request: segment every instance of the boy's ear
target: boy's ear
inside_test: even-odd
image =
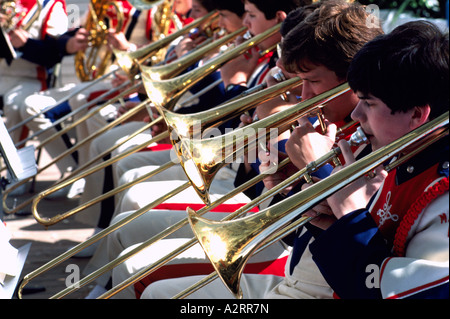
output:
[[[429,121],[429,117],[431,110],[430,106],[428,105],[424,105],[426,106],[418,106],[414,108],[411,120],[411,124],[413,128],[414,129],[420,126]]]

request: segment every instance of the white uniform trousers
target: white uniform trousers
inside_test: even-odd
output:
[[[202,280],[206,276],[198,275],[163,280],[157,281],[152,283],[146,287],[140,298],[143,299],[169,299]],[[244,273],[241,278],[240,285],[243,295],[243,299],[264,299],[267,294],[284,278],[280,276],[259,274],[246,274]],[[234,299],[233,295],[225,286],[218,277],[214,281],[186,297],[184,299]],[[124,293],[117,296],[125,298]]]
[[[146,283],[151,282],[143,291],[141,298],[153,298],[157,299],[170,298],[209,274],[213,271],[208,259],[200,246],[196,244],[172,260],[167,264],[136,285],[131,285],[113,297],[115,298],[128,299],[139,297],[136,293],[143,289]],[[189,238],[181,238],[177,239],[165,239],[135,255],[117,267],[113,271],[113,287],[122,282],[138,271],[166,256],[170,252],[191,239]],[[245,298],[260,299],[270,290],[280,282],[283,277],[271,274],[244,274],[241,283]],[[259,253],[251,257],[247,265],[245,272],[254,267],[264,267],[277,259],[282,260],[288,253],[281,244],[275,243]],[[233,298],[232,294],[227,290],[221,281],[217,279],[191,297],[204,299],[209,298]],[[189,276],[190,273],[196,274],[203,273],[203,275]],[[136,247],[132,245],[124,253]],[[246,280],[248,276],[254,280]],[[175,277],[175,279],[163,279]],[[177,283],[172,286],[172,282]]]
[[[143,143],[151,139],[151,135],[150,132],[141,134],[123,144],[123,140],[138,129],[147,124],[143,122],[130,122],[119,126],[118,126],[103,134],[93,140],[90,147],[90,158],[94,158],[115,145],[122,144],[117,150],[113,152],[112,157],[124,151],[129,148]],[[104,174],[104,170],[102,169],[90,175],[85,178],[86,182],[84,192],[81,197],[80,203],[84,203],[103,194]],[[77,220],[93,226],[97,225],[100,213],[100,202],[86,209],[81,213],[76,215]],[[99,160],[96,164],[101,163]]]
[[[146,151],[135,153],[117,162],[113,167],[114,181],[117,187],[127,184],[155,170],[159,169],[160,166],[170,161],[171,159],[171,150],[162,150],[158,151]],[[174,165],[168,169],[155,174],[140,182],[151,181],[180,180],[187,180],[185,173],[179,165]],[[138,208],[127,205],[122,206],[123,199],[126,197],[131,188],[129,188],[115,196],[115,210],[114,217],[123,212],[136,209]]]
[[[285,277],[270,276],[264,275],[243,274],[241,281],[241,285],[244,299],[256,299],[260,298],[269,299],[329,299],[333,298],[333,292],[324,279],[314,262],[308,249],[303,255],[300,262],[294,269],[292,275],[290,272],[290,261],[292,256],[290,255],[285,265]],[[142,299],[161,299],[170,298],[199,281],[205,276],[188,276],[177,278],[157,281],[146,287],[141,296]],[[221,281],[217,279],[203,288],[195,292],[186,298],[201,299],[231,298],[232,294],[226,289]],[[133,270],[132,258],[123,266],[119,266],[113,273],[113,281],[123,280],[125,276],[122,273]],[[281,245],[279,242],[269,247],[276,245]],[[128,294],[132,293],[128,290]]]
[[[286,299],[329,299],[333,298],[333,292],[323,277],[320,271],[314,261],[308,246],[303,253],[299,261],[291,272],[291,254],[285,263],[284,276],[274,286],[272,281],[267,282],[267,278],[264,278],[260,275],[252,275],[244,274],[241,283],[244,293],[244,298]],[[153,283],[144,290],[141,298],[169,298],[173,296],[184,288],[186,288],[200,280],[202,276],[198,277],[192,277],[178,278],[170,280],[164,280]],[[217,280],[187,298],[227,298],[232,296],[223,286],[221,281]],[[306,229],[303,229],[302,235]]]
[[[145,181],[131,187],[121,193],[116,202],[114,216],[127,211],[138,209],[148,204],[153,197],[148,197],[148,191],[153,192],[156,186],[154,181],[188,181],[186,174],[180,164],[175,165],[153,176]],[[234,170],[228,167],[224,167],[219,170],[212,183],[210,191],[212,201],[217,198],[217,194],[225,194],[231,191],[234,187],[234,181],[236,174]],[[191,186],[188,191],[181,192],[185,195],[178,195],[167,200],[168,203],[179,203],[181,196],[185,196],[181,203],[202,203],[198,195]],[[121,184],[129,181],[138,176],[143,176],[145,172],[150,172],[159,168],[159,166],[146,166],[142,168],[129,171],[120,180]],[[157,186],[163,188],[165,194],[176,188],[177,184],[168,182]],[[165,155],[162,152],[154,152],[156,156],[152,158],[155,161]],[[242,194],[236,197],[241,202],[247,202],[248,198]],[[159,153],[161,153],[161,157],[159,157]]]
[[[40,91],[42,87],[42,83],[38,79],[27,77],[17,77],[2,75],[0,81],[0,96],[3,96],[4,104],[4,109],[5,127],[10,128],[21,122],[22,118],[20,114],[20,110],[26,98],[30,95]],[[19,128],[11,132],[10,135],[14,143],[18,143],[23,129]]]
[[[107,125],[107,120],[113,118],[117,112],[117,106],[109,104],[94,115],[76,126],[76,132],[78,141],[83,141],[97,131]],[[75,111],[86,106],[91,101],[88,101],[92,93],[107,91],[111,89],[111,84],[107,81],[102,81],[91,86],[87,88],[77,95],[69,100],[69,104],[72,110]],[[81,165],[87,162],[91,159],[90,154],[90,146],[93,141],[91,140],[83,145],[78,151],[79,153],[79,163]],[[76,121],[86,115],[89,111],[93,110],[97,106],[93,106],[88,109],[86,108],[83,110],[77,112],[73,119]],[[81,86],[88,86],[89,82],[78,84],[77,89]]]
[[[147,151],[135,153],[117,162],[114,168],[114,179],[117,185],[122,185],[131,181],[147,173],[155,168],[155,166],[159,166],[169,162],[177,156],[170,150],[160,150],[158,151]],[[154,176],[159,180],[163,178]],[[172,179],[177,179],[175,178],[169,178]]]
[[[183,181],[187,182],[188,180],[184,171],[180,165],[175,165],[154,175],[148,179],[137,184],[125,190],[116,196],[116,199],[114,216],[126,211],[139,209],[147,204],[149,199],[148,195],[148,190],[154,188],[154,184],[151,182],[162,181]],[[149,165],[138,169],[134,169],[127,172],[122,177],[119,182],[119,186],[135,180],[135,179],[153,171],[158,170],[161,166]],[[170,184],[162,185],[167,192],[173,190],[166,187],[170,185]],[[194,196],[198,196],[195,193]]]
[[[35,133],[40,131],[44,131],[35,137],[41,143],[58,132],[53,126],[52,121],[43,115],[35,116],[46,108],[54,105],[61,100],[76,88],[75,84],[68,84],[61,88],[56,88],[34,94],[27,97],[24,102],[23,106],[20,111],[21,117],[24,121],[32,116],[34,118],[26,124],[31,131]],[[45,149],[52,159],[55,158],[67,150],[67,146],[60,137],[45,145]],[[76,165],[75,161],[72,156],[66,156],[55,163],[62,175],[71,167],[74,168]]]

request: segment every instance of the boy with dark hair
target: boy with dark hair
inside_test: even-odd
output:
[[[362,178],[327,199],[332,213],[311,223],[325,229],[310,246],[313,258],[328,283],[339,298],[420,298],[448,298],[449,258],[448,223],[449,218],[448,195],[448,135],[388,173],[379,167],[373,179]],[[360,98],[360,102],[352,113],[352,118],[360,123],[374,150],[379,149],[447,111],[449,103],[448,89],[449,83],[449,49],[448,34],[443,34],[431,23],[416,21],[399,26],[389,34],[379,37],[365,46],[355,57],[350,67],[348,75],[350,86]],[[354,156],[344,143],[339,143],[347,165],[355,162]],[[369,189],[378,189],[374,195]]]

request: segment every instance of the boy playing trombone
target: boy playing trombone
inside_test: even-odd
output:
[[[313,259],[337,296],[341,298],[448,298],[448,255],[449,251],[448,232],[448,136],[388,173],[380,168],[376,169],[374,178],[362,178],[328,198],[327,203],[332,210],[317,209],[328,214],[311,222],[324,230],[310,246]],[[359,97],[360,102],[352,113],[352,118],[360,123],[374,150],[379,149],[447,111],[449,99],[446,89],[449,85],[448,66],[449,59],[448,34],[444,35],[432,23],[420,22],[410,22],[398,27],[388,35],[382,36],[367,44],[355,57],[349,70],[349,84]],[[347,166],[356,161],[345,143],[340,144]],[[374,193],[381,182],[381,187]],[[417,78],[426,80],[418,82]]]

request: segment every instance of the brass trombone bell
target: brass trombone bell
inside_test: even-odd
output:
[[[370,154],[302,191],[260,212],[238,220],[223,222],[215,222],[196,216],[195,211],[189,209],[188,213],[191,226],[195,234],[222,281],[234,296],[241,298],[242,294],[239,283],[245,264],[254,252],[266,242],[273,234],[278,233],[285,228],[296,218],[337,191],[370,172],[401,152],[411,157],[436,140],[448,134],[448,111],[434,120],[425,124],[388,145]],[[336,153],[333,149],[327,156],[334,157]],[[392,162],[386,170],[391,169],[397,165]],[[279,239],[287,234],[281,233]],[[403,161],[401,157],[398,161]]]
[[[232,162],[256,146],[255,143],[249,143],[250,138],[257,139],[267,138],[272,128],[279,128],[278,134],[289,128],[288,124],[299,118],[316,111],[329,101],[338,97],[350,90],[346,82],[337,87],[275,114],[253,123],[241,129],[235,130],[221,136],[207,139],[199,139],[181,138],[174,148],[182,166],[188,178],[192,183],[194,188],[200,197],[206,204],[210,204],[209,189],[214,177],[220,168]],[[254,134],[246,137],[246,133]],[[261,135],[261,129],[265,133]]]
[[[215,11],[209,13],[203,17],[194,21],[181,29],[169,35],[162,39],[152,43],[137,50],[133,52],[127,52],[115,49],[113,51],[116,58],[117,62],[122,69],[132,78],[139,73],[139,64],[142,64],[149,58],[158,51],[163,48],[169,45],[173,41],[179,37],[189,32],[190,30],[199,26],[218,15],[219,14]]]

